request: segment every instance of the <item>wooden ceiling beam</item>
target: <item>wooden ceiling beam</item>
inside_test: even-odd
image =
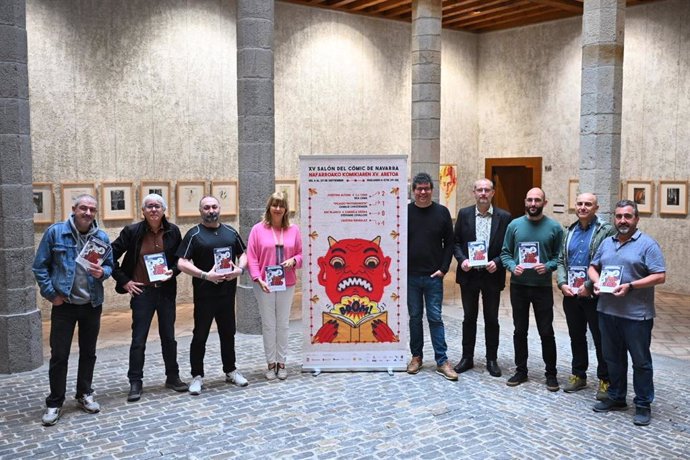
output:
[[[533,3],[551,7],[561,10],[573,13],[582,14],[583,12],[583,5],[567,0],[529,0]]]
[[[353,12],[358,12],[366,9],[373,6],[380,4],[386,3],[386,0],[359,0],[351,5],[348,9]]]
[[[453,9],[449,8],[448,11],[443,13],[443,19],[449,19],[459,15],[476,12],[480,12],[496,5],[506,4],[506,0],[494,0],[492,1],[478,1],[471,5],[468,3],[466,3]]]
[[[375,14],[381,14],[385,12],[399,7],[402,5],[411,3],[411,0],[400,0],[396,1],[389,1],[377,7],[371,8],[368,12]]]
[[[472,23],[494,17],[498,14],[503,14],[505,11],[508,14],[515,14],[519,15],[526,8],[544,8],[540,6],[535,6],[529,3],[529,0],[521,0],[510,5],[512,6],[502,5],[496,6],[492,8],[484,9],[474,14],[464,16],[445,21],[444,20],[444,25],[452,26],[451,25],[463,24],[467,22]]]
[[[340,0],[330,4],[325,5],[331,8],[342,8],[348,5],[357,1],[358,0]]]

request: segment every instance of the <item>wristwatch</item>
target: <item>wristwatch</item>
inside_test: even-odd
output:
[[[632,282],[628,283],[629,285],[629,290],[633,290],[634,288],[634,286]]]

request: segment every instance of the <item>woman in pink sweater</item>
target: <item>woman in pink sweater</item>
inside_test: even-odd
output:
[[[289,319],[296,281],[296,269],[302,267],[302,248],[301,237],[298,227],[289,223],[289,212],[287,200],[283,193],[277,192],[271,195],[267,202],[264,218],[252,228],[248,240],[247,255],[249,272],[254,284],[253,289],[257,299],[262,320],[263,343],[268,366],[266,377],[270,381],[277,377],[284,381],[288,375],[285,366],[288,344]]]

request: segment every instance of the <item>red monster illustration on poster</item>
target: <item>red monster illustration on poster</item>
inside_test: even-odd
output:
[[[318,258],[319,271],[318,281],[325,289],[327,297],[332,303],[329,310],[322,313],[323,324],[312,339],[312,343],[354,343],[399,342],[399,337],[394,334],[388,323],[388,314],[382,301],[385,287],[392,283],[390,271],[391,258],[384,255],[380,245],[380,235],[371,240],[356,238],[336,240],[328,236],[329,247],[325,255]]]

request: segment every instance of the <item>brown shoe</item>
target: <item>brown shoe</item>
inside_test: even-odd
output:
[[[422,362],[422,358],[417,356],[413,356],[411,360],[407,366],[406,370],[408,374],[416,374],[421,370],[423,365]]]
[[[458,381],[458,375],[453,369],[447,360],[443,365],[437,366],[436,373],[441,375],[447,379],[453,381]]]

